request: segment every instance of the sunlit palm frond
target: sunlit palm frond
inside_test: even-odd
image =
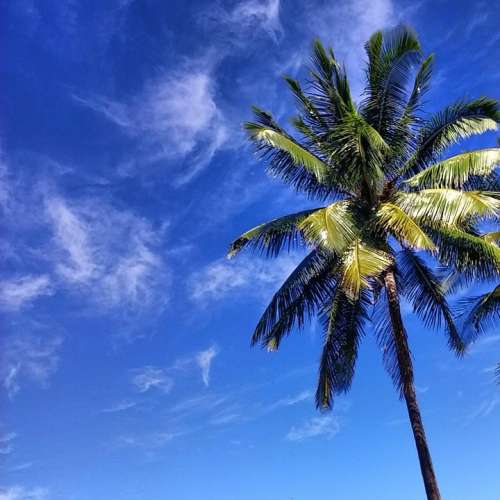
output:
[[[497,244],[497,246],[500,242],[500,231],[491,231],[493,232],[489,232],[482,235],[482,238],[489,243]]]
[[[405,174],[414,175],[434,161],[445,149],[463,139],[491,130],[496,130],[497,124],[500,119],[500,111],[496,100],[483,97],[475,100],[466,102],[460,101],[435,114],[422,128],[417,139],[417,148],[413,157],[409,160],[402,173]]]
[[[463,354],[465,346],[456,326],[439,279],[420,257],[407,248],[398,253],[398,267],[401,277],[401,292],[412,305],[415,313],[421,317],[425,324],[433,328],[441,328],[444,324],[447,334],[449,347],[459,355]]]
[[[300,234],[299,227],[302,221],[319,209],[310,209],[275,219],[257,226],[244,233],[238,238],[231,243],[228,253],[228,257],[234,257],[239,251],[248,246],[261,251],[270,256],[275,256],[284,248],[290,249],[296,246],[299,241]]]
[[[301,328],[304,324],[318,309],[331,294],[335,283],[335,275],[338,259],[331,253],[326,254],[319,251],[313,250],[293,271],[274,295],[259,321],[252,336],[252,344],[260,343],[270,350],[276,350],[284,336],[288,334],[294,326]]]
[[[369,304],[365,293],[354,299],[348,297],[339,286],[334,296],[323,312],[323,321],[325,333],[323,349],[320,362],[317,388],[316,393],[316,406],[320,409],[331,409],[334,396],[347,392],[351,385],[354,373],[358,350],[358,346],[363,335],[363,325],[367,318],[366,310]]]
[[[460,154],[449,158],[428,167],[416,175],[406,180],[404,183],[413,188],[439,188],[462,189],[469,179],[474,176],[487,176],[491,174],[496,166],[500,164],[500,148],[490,148]]]
[[[351,214],[349,202],[343,201],[338,201],[326,207],[316,210],[301,221],[299,228],[304,235],[305,239],[312,244],[331,252],[341,254],[356,236],[357,232],[356,226]]]
[[[500,212],[500,200],[497,193],[474,191],[463,191],[451,189],[426,189],[415,193],[398,192],[395,198],[395,203],[411,217],[418,221],[422,221],[429,224],[445,224],[452,225],[472,217],[491,218],[497,218]]]
[[[400,207],[390,202],[386,202],[381,204],[377,214],[381,227],[393,234],[397,239],[412,248],[417,249],[429,250],[431,251],[435,249],[435,245],[431,239],[414,219],[410,216]]]
[[[378,277],[392,264],[393,260],[391,256],[387,253],[369,246],[357,239],[351,246],[349,250],[344,253],[342,265],[342,277],[341,286],[345,294],[352,299],[356,299],[359,295],[361,290],[369,286],[369,279]]]

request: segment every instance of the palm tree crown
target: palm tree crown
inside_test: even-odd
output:
[[[434,56],[423,58],[417,37],[409,28],[401,27],[389,33],[375,32],[365,46],[367,55],[366,84],[359,106],[353,101],[345,69],[319,41],[314,42],[310,78],[305,87],[292,78],[284,78],[297,101],[298,115],[291,121],[296,131],[294,135],[281,128],[268,112],[254,107],[255,121],[245,124],[249,137],[266,162],[270,173],[322,203],[320,207],[291,214],[259,225],[243,234],[231,244],[229,255],[233,256],[247,246],[271,255],[304,244],[310,251],[275,294],[257,324],[251,341],[273,350],[278,349],[284,337],[317,314],[323,321],[324,341],[315,401],[319,408],[330,408],[335,395],[345,392],[351,387],[359,344],[368,321],[375,316],[377,336],[383,349],[385,363],[397,387],[408,401],[414,401],[413,374],[406,336],[399,309],[399,295],[404,296],[428,326],[445,328],[450,348],[459,355],[464,351],[464,343],[455,326],[438,275],[418,253],[424,253],[468,280],[490,278],[500,273],[500,250],[493,240],[480,234],[480,223],[487,219],[497,219],[500,209],[500,195],[494,167],[500,162],[500,148],[488,148],[447,156],[447,149],[461,140],[496,128],[500,117],[498,102],[488,98],[458,101],[430,117],[421,114],[421,99],[429,88]],[[439,498],[437,484],[432,494],[432,478],[425,482],[429,498]]]

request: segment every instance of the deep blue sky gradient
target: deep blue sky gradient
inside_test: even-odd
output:
[[[425,53],[436,53],[434,85],[427,98],[429,112],[462,97],[497,96],[500,80],[500,8],[496,2],[363,0],[330,1],[244,0],[233,2],[134,0],[3,2],[0,33],[2,50],[0,200],[2,210],[0,295],[1,331],[0,500],[366,500],[419,500],[425,497],[405,409],[392,386],[370,328],[362,345],[352,392],[336,401],[332,414],[316,413],[312,400],[322,331],[316,323],[289,338],[277,354],[249,348],[249,336],[267,300],[300,256],[296,253],[270,261],[244,254],[232,262],[224,258],[228,243],[244,230],[271,218],[312,204],[267,176],[244,138],[240,123],[249,118],[252,103],[270,110],[284,123],[293,113],[293,99],[287,94],[280,75],[305,76],[311,39],[319,35],[345,61],[357,96],[363,79],[363,43],[374,30],[408,22],[418,31]],[[500,391],[492,382],[491,368],[500,357],[499,331],[480,339],[463,361],[452,358],[442,334],[423,327],[406,306],[405,315],[415,362],[417,390],[444,499],[497,500],[500,496]],[[496,133],[470,140],[466,147],[495,145]]]

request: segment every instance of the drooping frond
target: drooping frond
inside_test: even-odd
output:
[[[316,405],[318,409],[331,409],[334,396],[348,391],[352,382],[358,350],[358,346],[363,335],[363,325],[367,317],[366,310],[369,304],[365,293],[355,299],[349,297],[338,287],[331,303],[326,306],[323,315],[324,330],[325,330],[323,350],[321,356],[316,394]]]
[[[300,236],[299,226],[303,220],[319,209],[310,209],[275,219],[257,226],[244,233],[238,238],[231,243],[228,253],[228,257],[234,257],[239,251],[248,246],[261,251],[270,256],[275,256],[285,247],[288,249],[293,248],[298,241]]]
[[[427,231],[432,237],[438,248],[437,257],[441,263],[457,271],[461,274],[464,282],[468,282],[473,279],[492,279],[500,275],[500,249],[494,244],[488,242],[481,237],[459,229],[447,227],[435,228],[437,227],[428,227]]]
[[[500,285],[497,285],[493,290],[480,296],[471,297],[461,300],[459,306],[462,312],[464,319],[464,330],[468,342],[475,340],[479,334],[483,334],[490,329],[493,329],[500,324]]]
[[[431,251],[435,249],[435,245],[431,239],[414,219],[407,214],[401,207],[389,202],[386,202],[381,204],[377,214],[381,228],[393,234],[399,241],[412,248],[417,249],[429,250]]]
[[[496,166],[500,164],[500,148],[490,148],[460,154],[447,159],[430,166],[416,175],[405,181],[408,186],[421,189],[426,188],[439,188],[462,189],[472,176],[487,176],[491,174]]]
[[[418,221],[422,221],[428,224],[445,224],[452,225],[472,217],[491,218],[497,218],[500,212],[500,200],[497,193],[474,191],[463,191],[451,189],[426,189],[415,193],[398,192],[395,198],[395,203],[411,217]]]
[[[422,259],[409,249],[403,249],[398,255],[398,266],[401,277],[401,292],[412,305],[415,313],[420,316],[424,323],[431,328],[440,328],[444,325],[447,334],[449,347],[460,356],[464,351],[465,345],[456,327],[442,287],[439,279],[425,263]]]
[[[271,351],[278,348],[282,338],[288,334],[294,326],[301,328],[307,320],[311,317],[330,295],[333,287],[337,260],[333,254],[313,250],[296,268],[288,277],[280,288],[274,295],[259,321],[252,336],[252,345],[260,342]]]
[[[361,290],[369,286],[369,279],[378,277],[391,265],[393,261],[391,256],[387,253],[369,246],[357,239],[351,246],[349,250],[344,253],[342,265],[342,277],[341,286],[345,294],[352,299],[356,299],[359,295]]]
[[[351,215],[349,202],[340,201],[332,204],[326,207],[316,210],[301,221],[299,227],[307,241],[325,250],[341,254],[356,236],[357,232],[355,223]]]
[[[337,194],[337,188],[329,180],[330,171],[327,165],[319,158],[301,145],[276,124],[271,115],[257,108],[253,108],[258,122],[249,122],[245,124],[249,137],[256,146],[257,150],[268,164],[268,170],[270,174],[277,177],[290,184],[298,190],[306,193],[311,196],[323,198]]]
[[[436,114],[423,126],[417,139],[417,148],[415,153],[404,168],[403,173],[414,175],[434,161],[450,146],[465,138],[491,130],[496,130],[497,124],[500,119],[500,111],[496,100],[483,97],[472,101],[466,102],[460,101],[447,107],[442,111]]]

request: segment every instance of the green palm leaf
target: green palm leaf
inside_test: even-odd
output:
[[[430,223],[454,225],[471,217],[491,218],[498,217],[500,210],[500,201],[495,193],[475,191],[462,191],[451,189],[427,189],[414,193],[399,192],[395,197],[397,205],[411,217],[418,221]]]
[[[358,299],[360,290],[369,286],[369,279],[379,277],[393,262],[392,257],[385,252],[369,246],[357,239],[347,252],[343,255],[342,270],[343,272],[341,284],[342,289],[347,296],[353,299]]]
[[[257,226],[242,234],[241,236],[231,243],[228,253],[228,257],[233,257],[245,247],[250,246],[272,256],[277,255],[285,246],[289,249],[297,244],[300,237],[299,227],[302,221],[319,209],[310,209],[275,219]]]
[[[331,253],[326,254],[320,251],[312,250],[289,276],[280,288],[274,295],[259,321],[252,336],[252,344],[260,343],[270,350],[277,350],[281,341],[295,326],[301,328],[307,319],[311,317],[331,294],[335,284],[335,276],[338,259]]]
[[[303,233],[306,240],[315,245],[329,251],[339,254],[352,242],[356,235],[356,226],[352,217],[349,203],[344,201],[339,201],[328,206],[314,211],[300,222],[299,228]]]
[[[319,409],[328,409],[332,407],[334,395],[342,394],[348,391],[352,382],[358,350],[358,346],[363,335],[363,325],[367,318],[366,311],[369,303],[366,296],[362,294],[356,300],[349,297],[338,287],[332,301],[326,308],[323,315],[323,320],[325,332],[323,349],[320,362],[319,373],[316,395],[316,404]]]
[[[421,317],[425,324],[433,328],[440,328],[444,324],[447,333],[449,346],[459,355],[463,354],[465,347],[464,341],[459,334],[445,296],[444,290],[439,279],[423,261],[409,249],[405,249],[398,254],[398,266],[402,277],[401,282],[402,293],[412,305],[415,313]]]
[[[500,162],[500,148],[490,148],[460,154],[442,161],[427,168],[421,172],[405,181],[405,183],[414,188],[441,188],[462,189],[471,176],[487,176],[492,173],[495,168]]]
[[[434,250],[435,246],[431,239],[414,219],[407,214],[398,206],[389,202],[381,204],[377,214],[378,216],[380,225],[388,229],[398,240],[415,249]]]

